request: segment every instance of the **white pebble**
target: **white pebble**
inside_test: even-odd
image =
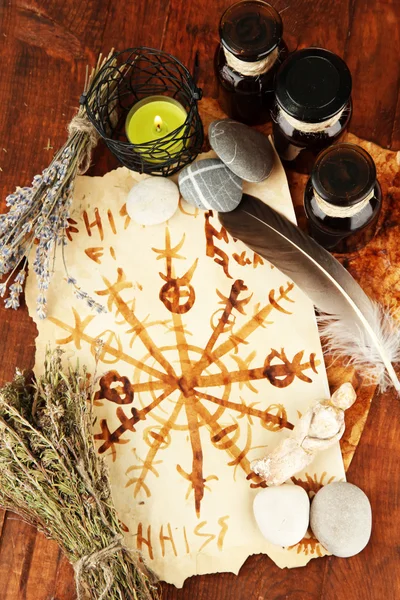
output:
[[[149,177],[136,184],[130,191],[127,198],[126,207],[127,212],[130,218],[138,224],[147,226],[160,224],[171,218],[177,210],[179,201],[179,190],[177,185],[171,180],[161,177]]]
[[[267,487],[259,492],[254,499],[253,508],[255,518],[258,526],[263,536],[271,543],[278,546],[285,547],[294,545],[301,541],[307,532],[309,521],[310,502],[307,493],[302,487],[288,484],[279,486]]]

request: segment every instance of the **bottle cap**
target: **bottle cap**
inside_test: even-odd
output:
[[[278,12],[269,4],[260,0],[244,0],[229,7],[223,14],[221,18],[219,30],[222,45],[238,59],[247,62],[254,62],[264,58],[277,47],[281,40],[283,28],[281,18]]]
[[[344,108],[350,97],[352,86],[352,80],[350,72],[345,62],[337,55],[325,49],[317,48],[307,48],[291,54],[281,66],[277,75],[276,86],[276,100],[283,110],[294,118],[307,123],[318,123],[331,118]]]
[[[334,206],[343,207],[353,206],[365,198],[373,189],[376,182],[376,168],[373,160],[369,153],[359,146],[346,143],[341,143],[330,146],[318,155],[311,174],[311,182],[314,189],[321,198]]]

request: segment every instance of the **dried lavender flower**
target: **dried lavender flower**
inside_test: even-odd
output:
[[[81,105],[77,114],[68,126],[69,138],[62,148],[57,152],[49,166],[39,175],[34,176],[31,187],[17,187],[15,191],[6,198],[6,204],[9,209],[7,213],[0,215],[0,276],[8,274],[7,280],[0,285],[0,296],[5,297],[8,283],[15,281],[9,287],[9,295],[4,300],[6,308],[18,309],[25,275],[21,276],[17,281],[18,272],[25,272],[29,256],[34,250],[33,270],[36,275],[39,292],[37,306],[37,312],[40,318],[45,318],[47,309],[46,292],[50,283],[56,250],[60,244],[63,248],[63,262],[68,279],[72,280],[68,274],[64,254],[64,247],[67,242],[66,234],[76,176],[85,172],[89,166],[91,151],[98,141],[98,135],[86,115],[86,109]],[[86,92],[94,78],[112,54],[103,61],[100,54],[96,67],[92,71],[90,77],[86,77],[85,88]],[[76,291],[80,293],[86,303],[90,298],[76,286]],[[91,307],[96,311],[100,305],[92,299]]]

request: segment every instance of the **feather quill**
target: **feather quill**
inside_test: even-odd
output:
[[[318,317],[320,331],[327,341],[327,349],[334,354],[346,357],[348,361],[361,371],[364,377],[378,384],[383,391],[391,383],[400,394],[400,383],[393,366],[400,358],[400,329],[389,312],[368,297],[359,285],[340,263],[329,253],[287,219],[258,199],[244,193],[241,204],[232,212],[219,213],[219,220],[232,237],[239,239],[257,253],[268,260],[289,277],[312,301],[323,314]]]

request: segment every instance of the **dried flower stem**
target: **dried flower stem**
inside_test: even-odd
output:
[[[92,406],[87,397],[93,397],[91,385],[95,377],[89,377],[85,368],[70,369],[66,374],[62,369],[60,349],[47,353],[44,374],[33,386],[27,385],[22,374],[18,371],[14,381],[0,390],[0,505],[15,512],[58,542],[75,569],[78,598],[92,600],[150,600],[158,598],[158,592],[138,554],[127,549],[123,542],[123,535],[113,504],[107,470],[96,451],[91,433],[92,423]]]

